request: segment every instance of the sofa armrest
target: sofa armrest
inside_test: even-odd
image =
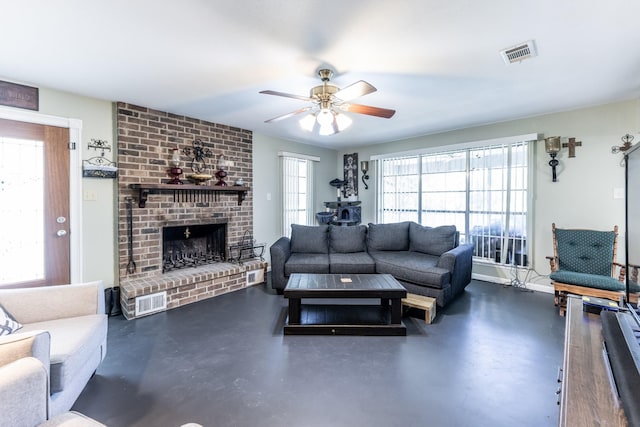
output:
[[[455,295],[463,290],[471,281],[473,252],[474,245],[470,243],[458,246],[442,254],[436,266],[438,267],[447,269],[451,274],[452,295]]]
[[[49,395],[48,384],[48,373],[44,366],[38,359],[31,357],[24,357],[0,367],[0,422],[0,426],[37,425],[47,420]]]
[[[271,267],[271,274],[272,288],[274,289],[281,290],[285,288],[287,281],[284,272],[285,264],[291,254],[291,240],[287,237],[281,237],[270,247]]]
[[[104,314],[104,293],[102,281],[90,282],[75,284],[14,289],[0,289],[0,302],[11,315],[19,322],[25,324],[92,314]]]
[[[0,367],[8,364],[25,357],[33,357],[39,360],[44,366],[48,375],[50,364],[50,334],[46,331],[38,330],[40,331],[18,332],[0,337]]]

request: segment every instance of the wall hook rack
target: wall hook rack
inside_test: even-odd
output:
[[[107,151],[111,152],[111,145],[106,140],[92,139],[91,139],[87,146],[88,149],[101,150],[101,156],[105,157],[104,156],[106,150]]]

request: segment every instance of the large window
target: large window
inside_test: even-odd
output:
[[[448,150],[381,158],[379,162],[378,222],[385,223],[410,220],[429,226],[452,224],[460,231],[461,242],[474,243],[474,257],[495,263],[526,266],[528,262],[526,242],[527,232],[529,153],[529,142],[536,139],[535,134],[526,136],[468,144]]]
[[[281,160],[282,194],[282,212],[283,210],[282,234],[286,236],[290,237],[292,224],[312,225],[314,223],[313,200],[313,162],[320,159],[315,157],[282,152],[279,153]]]

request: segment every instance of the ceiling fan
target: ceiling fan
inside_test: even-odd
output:
[[[269,90],[262,91],[259,93],[292,98],[310,102],[313,104],[265,121],[266,124],[282,120],[306,112],[310,112],[300,120],[300,124],[306,131],[313,131],[319,125],[319,135],[330,135],[335,134],[347,128],[353,121],[342,112],[349,112],[374,116],[389,119],[395,114],[395,110],[350,103],[350,100],[369,94],[377,90],[374,86],[362,80],[341,89],[330,83],[333,72],[328,69],[322,69],[317,72],[323,84],[311,88],[309,97]]]

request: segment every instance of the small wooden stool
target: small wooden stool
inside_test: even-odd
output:
[[[434,298],[413,294],[408,293],[406,298],[402,299],[402,304],[406,306],[421,309],[425,311],[425,323],[430,324],[435,319],[436,315],[436,299]]]

